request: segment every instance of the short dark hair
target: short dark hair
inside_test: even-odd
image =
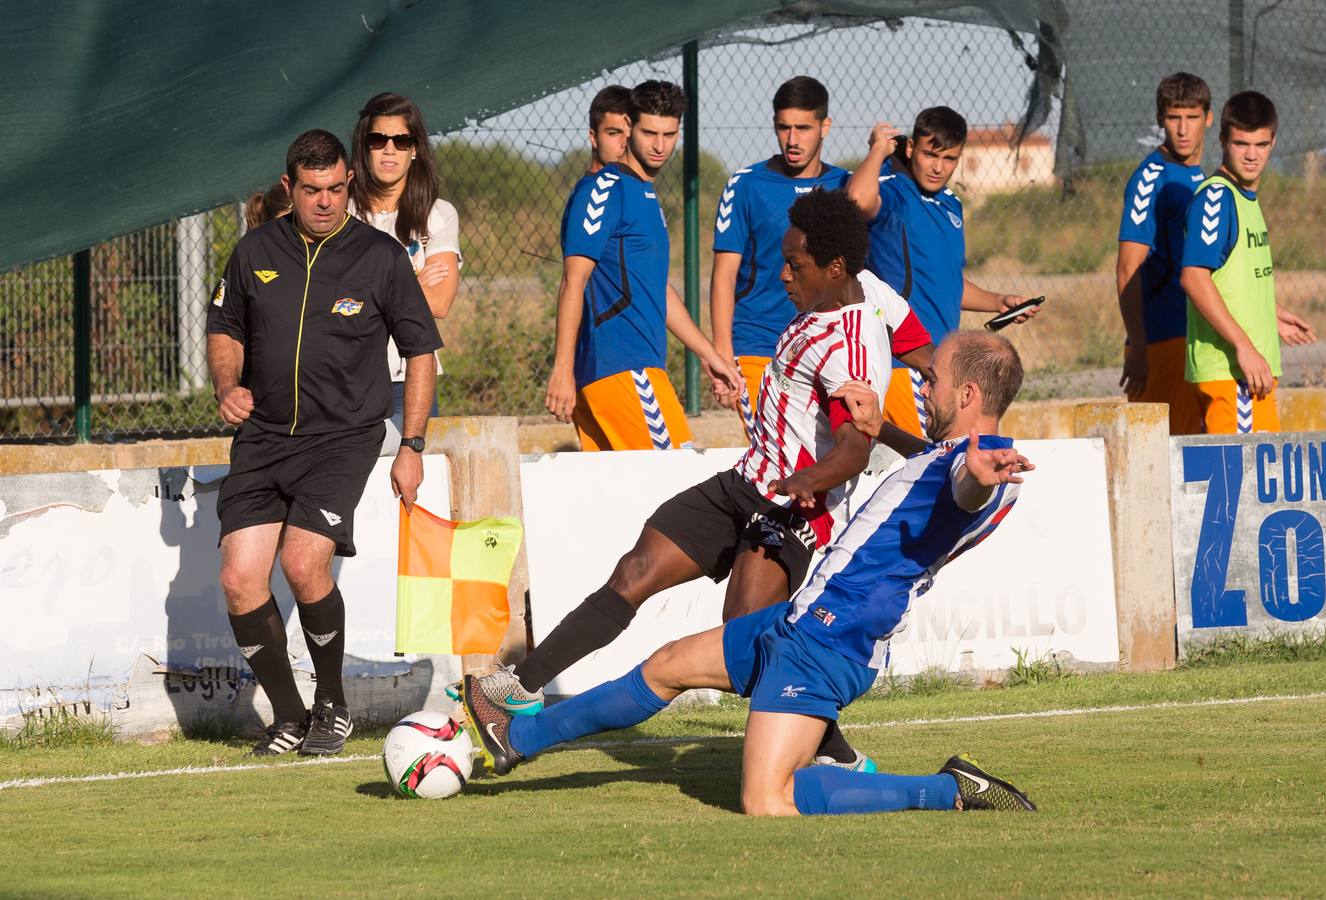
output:
[[[923,137],[931,137],[940,150],[964,145],[967,139],[968,127],[965,118],[951,108],[944,106],[925,108],[918,114],[914,122],[911,137],[914,143],[919,143]]]
[[[836,258],[841,257],[849,275],[856,276],[864,267],[869,245],[868,229],[864,215],[844,189],[826,191],[821,188],[816,188],[808,193],[799,195],[788,211],[789,223],[804,233],[806,251],[820,268],[825,268]]]
[[[1201,78],[1186,72],[1177,72],[1164,77],[1159,83],[1156,90],[1156,115],[1159,123],[1170,108],[1199,108],[1206,112],[1210,112],[1212,99],[1209,85]]]
[[[339,162],[346,162],[348,167],[348,156],[342,143],[334,134],[322,129],[312,129],[301,134],[293,141],[288,150],[286,159],[287,175],[293,185],[297,180],[296,168],[300,167],[311,170],[321,170],[333,168]]]
[[[1018,352],[1008,339],[1001,335],[978,331],[956,331],[943,342],[953,342],[952,358],[953,376],[956,383],[974,382],[982,392],[982,414],[1002,417],[1019,391],[1023,380],[1023,366]]]
[[[597,129],[607,114],[630,115],[631,105],[631,90],[621,85],[614,84],[605,87],[596,93],[589,107],[589,124],[591,130]]]
[[[1220,138],[1223,142],[1228,138],[1231,128],[1249,132],[1268,127],[1274,136],[1278,128],[1278,114],[1274,104],[1266,95],[1250,90],[1238,93],[1227,100],[1222,110],[1220,126]]]
[[[630,119],[633,124],[638,122],[641,115],[653,115],[682,119],[687,107],[687,100],[682,88],[674,83],[655,80],[647,80],[635,86],[630,92]]]
[[[773,98],[772,104],[775,115],[784,109],[794,109],[812,112],[817,120],[823,120],[828,116],[829,94],[824,85],[812,77],[803,75],[794,77],[780,85]]]

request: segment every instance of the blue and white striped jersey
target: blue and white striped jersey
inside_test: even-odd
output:
[[[887,477],[851,520],[817,566],[805,586],[792,598],[793,609],[787,618],[809,636],[854,661],[875,668],[882,667],[889,638],[903,629],[911,603],[931,588],[935,575],[943,566],[987,537],[1010,511],[1016,499],[1018,484],[1001,485],[982,509],[972,512],[959,507],[953,495],[953,478],[964,462],[968,440],[942,442],[905,460],[904,466]],[[1012,438],[983,434],[979,444],[982,449],[1012,448]]]

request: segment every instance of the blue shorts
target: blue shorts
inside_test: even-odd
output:
[[[809,637],[786,620],[791,608],[791,602],[784,602],[730,621],[724,626],[723,645],[725,664],[733,690],[741,696],[750,698],[752,711],[801,714],[836,721],[840,710],[867,691],[875,681],[877,670],[849,659]]]

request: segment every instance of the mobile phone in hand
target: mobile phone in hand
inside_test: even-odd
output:
[[[1043,296],[1029,299],[1003,312],[986,322],[984,326],[987,330],[998,331],[1011,324],[1028,309],[1032,307],[1037,307],[1043,304],[1046,298]]]

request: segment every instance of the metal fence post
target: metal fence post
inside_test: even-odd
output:
[[[74,391],[76,440],[82,444],[91,440],[91,254],[89,249],[73,254],[74,340]]]
[[[684,285],[686,306],[693,320],[700,321],[699,200],[698,68],[698,42],[690,41],[683,45],[683,87],[687,100],[683,132],[684,236]],[[689,349],[686,353],[685,379],[686,411],[688,415],[698,415],[701,410],[700,368],[698,358]]]
[[[179,219],[175,231],[177,354],[179,372],[178,389],[184,393],[203,388],[207,378],[205,351],[208,292],[208,264],[211,233],[209,216],[205,213]]]

